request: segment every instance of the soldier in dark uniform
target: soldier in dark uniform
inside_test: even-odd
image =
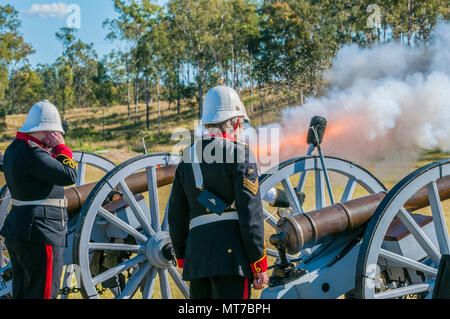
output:
[[[31,109],[24,124],[18,131],[15,139],[6,149],[3,160],[5,178],[12,198],[12,208],[1,230],[1,235],[5,237],[5,242],[10,256],[13,278],[13,298],[26,298],[53,299],[58,297],[63,264],[63,249],[66,245],[67,219],[66,202],[64,195],[64,186],[75,184],[77,172],[71,149],[65,145],[63,136],[64,132],[58,112],[55,106],[45,100],[34,105]]]
[[[209,134],[195,144],[195,154],[193,146],[184,150],[182,160],[177,169],[169,201],[168,216],[170,235],[179,267],[183,268],[183,279],[190,282],[190,297],[194,299],[215,298],[250,298],[251,281],[255,289],[263,289],[268,282],[267,269],[267,258],[264,239],[264,221],[256,161],[251,151],[243,144],[236,141],[242,129],[244,119],[248,119],[243,105],[235,91],[225,86],[219,86],[210,90],[205,98],[202,122],[209,130]],[[204,155],[199,167],[200,173],[194,173],[195,169],[191,162],[193,154]],[[219,206],[222,201],[226,207],[223,212],[215,213],[211,211]]]

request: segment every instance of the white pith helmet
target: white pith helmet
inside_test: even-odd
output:
[[[61,124],[61,119],[58,111],[56,107],[47,100],[45,100],[35,104],[29,111],[26,119],[24,125],[17,131],[25,133],[30,133],[42,131],[57,131],[63,134],[65,134]]]
[[[209,90],[206,95],[203,104],[203,113],[201,121],[201,125],[220,123],[232,118],[240,116],[244,117],[245,122],[251,122],[247,115],[244,104],[241,101],[236,91],[233,89],[224,85],[219,85]]]

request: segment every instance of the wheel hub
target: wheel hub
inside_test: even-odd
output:
[[[159,268],[166,268],[170,265],[171,261],[164,256],[164,252],[169,245],[171,245],[171,241],[169,233],[166,231],[160,231],[150,238],[147,243],[146,250],[146,254],[147,258],[152,265]]]

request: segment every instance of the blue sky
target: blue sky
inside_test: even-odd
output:
[[[66,26],[68,19],[76,23],[76,20],[70,19],[70,13],[66,13],[70,5],[75,4],[79,6],[80,10],[80,27],[77,33],[77,37],[83,41],[89,43],[94,43],[94,48],[100,57],[112,50],[116,45],[110,41],[105,39],[107,32],[102,25],[107,18],[111,19],[117,16],[113,6],[113,0],[14,0],[0,0],[0,5],[4,5],[9,4],[14,6],[19,13],[19,17],[22,22],[21,30],[26,42],[31,43],[36,52],[29,57],[30,65],[35,66],[40,63],[53,63],[62,52],[62,48],[60,44],[56,39],[55,34],[60,28]],[[165,4],[167,0],[157,0],[156,2],[161,5]]]

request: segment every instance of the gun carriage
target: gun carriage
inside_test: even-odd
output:
[[[273,257],[272,273],[269,287],[262,291],[261,298],[335,298],[341,296],[360,298],[400,298],[411,296],[428,298],[432,295],[440,261],[449,250],[448,232],[441,202],[450,197],[450,160],[436,162],[420,168],[403,179],[392,190],[387,191],[383,184],[367,170],[346,160],[322,155],[320,145],[325,127],[312,122],[314,135],[308,135],[309,148],[306,156],[289,160],[269,170],[260,177],[260,189],[262,197],[273,187],[283,187],[291,206],[286,209],[275,209],[265,204],[264,209],[269,257]],[[69,224],[69,245],[65,252],[65,264],[79,266],[81,278],[77,280],[83,296],[87,298],[112,297],[116,298],[189,297],[189,290],[173,262],[173,254],[168,231],[166,203],[162,198],[167,198],[177,165],[180,159],[178,155],[166,153],[153,153],[135,157],[115,167],[109,166],[103,178],[96,183],[86,184],[80,183],[75,187],[66,190],[71,218]],[[307,200],[304,204],[295,194],[305,191]],[[318,149],[318,155],[311,155],[314,149]],[[333,198],[340,194],[339,203]],[[338,187],[334,180],[341,180]],[[431,214],[423,211],[431,208]]]

